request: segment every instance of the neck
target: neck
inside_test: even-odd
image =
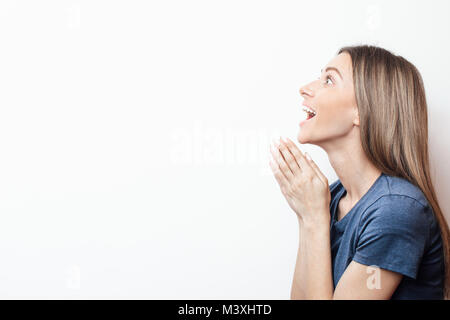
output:
[[[346,139],[345,143],[337,143],[335,141],[331,144],[324,146],[322,146],[327,153],[330,163],[346,191],[346,199],[351,204],[355,204],[366,193],[381,174],[381,171],[372,164],[366,156],[363,150],[358,136],[357,138],[351,139]]]

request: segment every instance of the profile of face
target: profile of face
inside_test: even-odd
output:
[[[353,83],[352,64],[351,57],[347,52],[343,52],[332,59],[322,71],[321,76],[316,80],[300,88],[300,94],[304,98],[303,105],[308,107],[314,111],[315,115],[311,118],[300,123],[300,130],[297,137],[298,141],[302,144],[306,143],[313,144],[324,147],[326,145],[335,141],[344,139],[354,130],[359,126],[359,118]]]

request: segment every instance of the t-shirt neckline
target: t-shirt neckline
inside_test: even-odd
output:
[[[334,223],[336,225],[344,224],[343,223],[343,221],[347,221],[349,216],[354,212],[359,205],[371,192],[381,179],[381,178],[384,174],[383,171],[380,175],[371,186],[368,190],[357,202],[342,219],[338,220],[337,219],[337,214],[339,202],[346,192],[345,188],[343,187],[342,183],[340,183],[342,187],[340,194],[337,198],[333,217]]]

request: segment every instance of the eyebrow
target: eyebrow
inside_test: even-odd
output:
[[[328,67],[324,70],[326,71],[330,70],[334,70],[341,78],[342,79],[343,79],[342,75],[338,69],[334,67]],[[323,72],[323,69],[320,71]]]

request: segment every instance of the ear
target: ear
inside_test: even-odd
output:
[[[354,117],[353,123],[355,126],[359,126],[360,125],[359,112],[357,107],[355,107],[354,112],[355,116]]]

